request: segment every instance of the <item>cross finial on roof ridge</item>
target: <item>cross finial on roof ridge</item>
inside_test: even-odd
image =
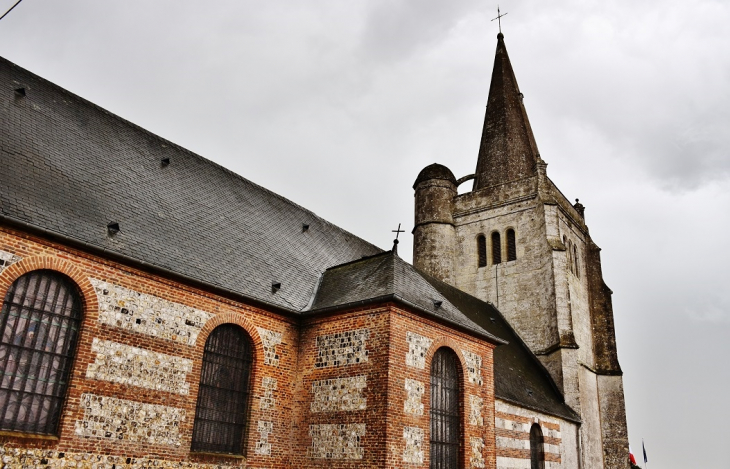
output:
[[[394,243],[392,251],[395,254],[397,254],[397,246],[399,242],[398,238],[400,233],[405,231],[401,229],[401,223],[399,223],[397,230],[393,230],[391,231],[396,233],[396,237],[393,242]]]

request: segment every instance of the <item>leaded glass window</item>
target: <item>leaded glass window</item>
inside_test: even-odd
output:
[[[214,329],[206,341],[203,359],[191,448],[193,451],[236,454],[243,454],[243,441],[247,419],[252,347],[248,334],[239,325],[225,324]]]
[[[459,404],[460,397],[457,367],[459,366],[456,354],[448,348],[440,348],[434,355],[431,367],[431,406],[430,415],[431,425],[430,448],[430,469],[457,469],[459,461],[459,449],[460,431]]]
[[[71,370],[82,317],[82,302],[78,286],[65,275],[49,270],[38,270],[23,275],[12,284],[5,297],[0,314],[0,396],[0,429],[35,434],[56,434]]]

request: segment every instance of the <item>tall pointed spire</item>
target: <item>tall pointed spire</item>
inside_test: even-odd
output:
[[[498,41],[477,165],[474,186],[475,190],[532,176],[537,174],[536,165],[539,155],[515,76],[506,49],[502,32],[497,35]]]

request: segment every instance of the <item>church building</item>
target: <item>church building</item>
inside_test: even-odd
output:
[[[0,57],[0,384],[0,462],[7,468],[190,469],[247,468],[599,469],[628,468],[628,444],[621,372],[617,358],[610,290],[603,282],[598,248],[590,238],[581,203],[571,204],[550,180],[532,133],[520,92],[500,33],[475,174],[457,179],[445,165],[432,164],[416,177],[413,266],[398,257],[397,244],[387,252],[317,216],[308,210],[204,158],[151,133]],[[458,195],[458,186],[473,179],[473,190]]]

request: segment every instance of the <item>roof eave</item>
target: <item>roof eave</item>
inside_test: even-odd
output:
[[[336,312],[349,309],[370,305],[389,302],[393,302],[402,304],[439,322],[454,328],[485,340],[495,345],[506,345],[508,342],[500,338],[488,333],[484,333],[471,329],[464,325],[435,314],[431,311],[416,304],[394,293],[366,299],[320,308],[312,309],[301,313],[302,316],[311,316]]]
[[[581,425],[582,421],[578,415],[574,411],[568,407],[568,410],[575,415],[572,416],[564,415],[535,406],[523,403],[513,399],[503,397],[495,390],[495,398],[506,402],[510,404],[530,410],[538,412],[558,418],[566,420]]]
[[[12,227],[23,229],[40,236],[59,241],[70,247],[79,249],[86,252],[113,260],[125,265],[132,267],[189,285],[232,300],[287,316],[296,317],[301,316],[300,311],[264,301],[221,286],[209,283],[136,258],[118,253],[102,247],[13,218],[0,213],[0,223],[4,223]]]

